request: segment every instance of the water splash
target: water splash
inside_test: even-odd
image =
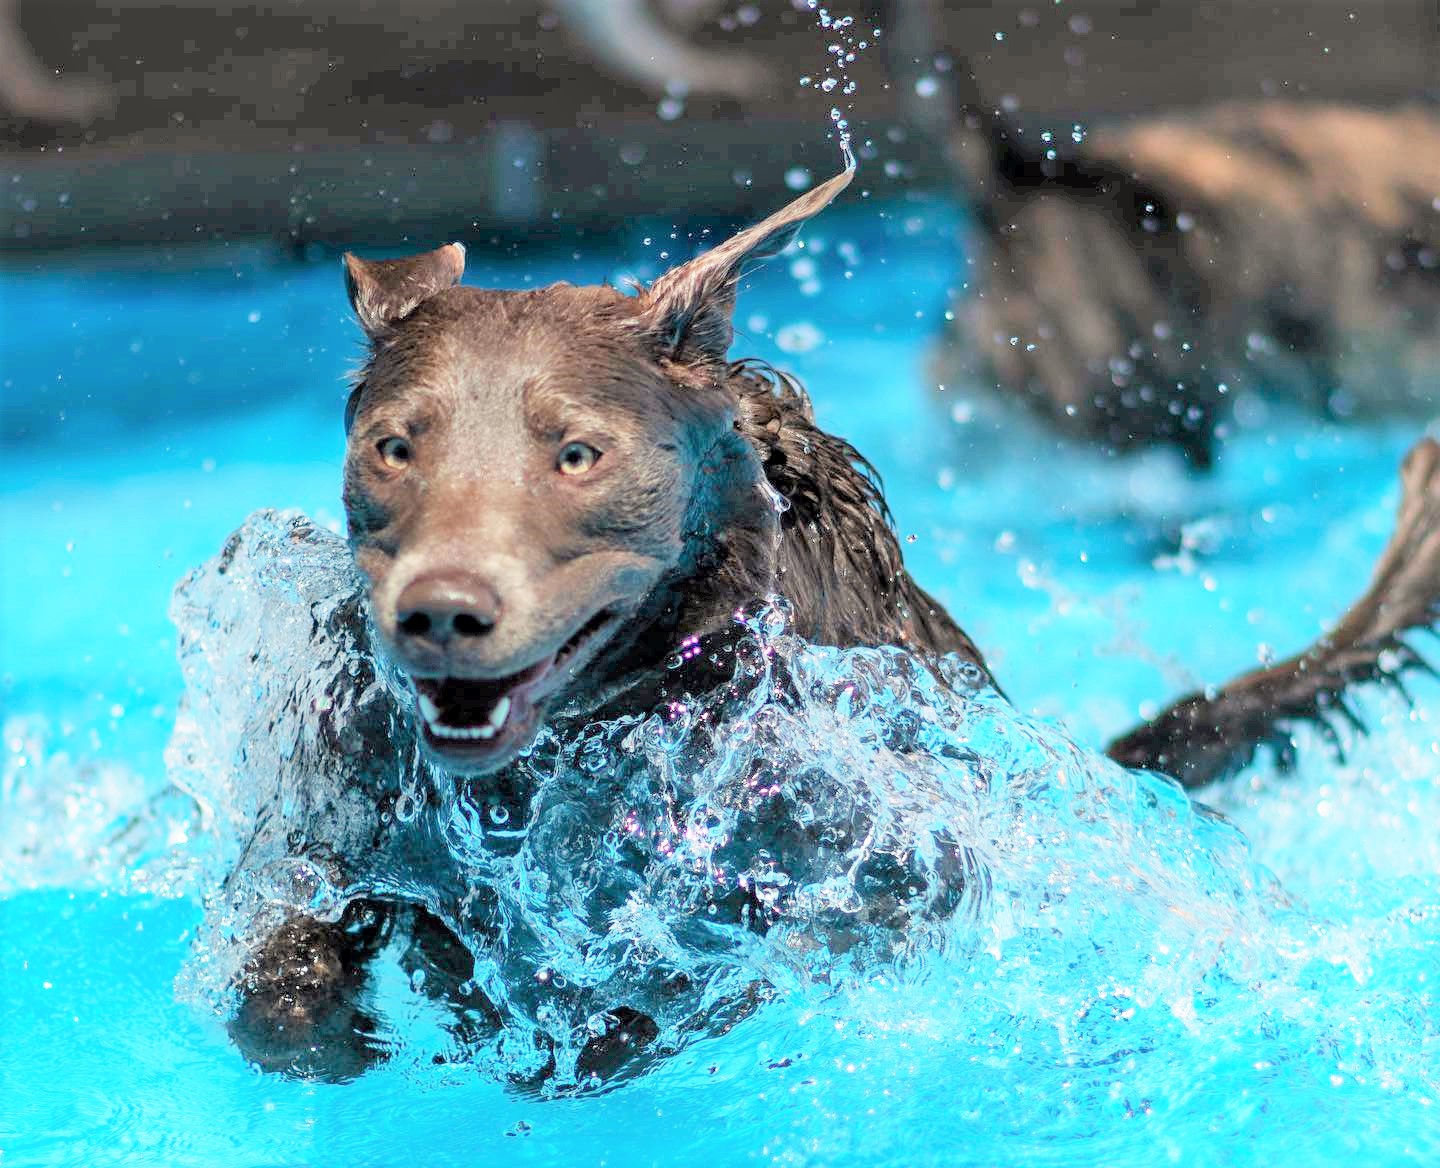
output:
[[[553,1058],[549,1088],[586,1080],[579,1052],[621,1005],[648,1014],[659,1028],[653,1050],[675,1054],[779,997],[789,1013],[962,1044],[970,1057],[1099,1077],[1142,1055],[1150,1091],[1164,1089],[1167,1049],[1272,1034],[1284,1050],[1324,1040],[1348,1071],[1433,1095],[1440,1011],[1407,974],[1409,957],[1440,941],[1440,905],[1427,887],[1402,884],[1322,918],[1293,905],[1229,822],[1193,803],[1167,778],[1126,772],[1073,744],[1058,727],[1022,716],[960,662],[932,671],[898,650],[813,647],[787,632],[782,600],[750,616],[733,655],[734,684],[648,715],[595,724],[571,739],[543,736],[506,784],[457,786],[424,764],[402,713],[403,689],[371,651],[357,582],[342,541],[296,514],[258,513],[236,534],[222,556],[186,579],[175,599],[188,692],[171,757],[175,778],[223,824],[236,873],[211,897],[208,922],[184,983],[189,993],[225,1009],[225,987],[253,929],[291,910],[333,917],[356,895],[411,897],[437,912],[475,954],[474,980],[501,1019],[491,1038],[452,1056],[515,1079]],[[337,879],[332,857],[366,860]],[[385,744],[363,767],[360,742]],[[1365,1026],[1339,1021],[1363,1008]]]
[[[156,790],[146,776],[120,762],[92,756],[69,745],[45,717],[9,716],[0,730],[0,824],[0,898],[38,889],[104,889],[178,897],[193,892],[208,838],[199,807],[182,792],[172,788]]]
[[[857,27],[854,16],[836,15],[815,0],[798,0],[806,8],[815,13],[818,26],[831,37],[826,47],[827,60],[818,80],[808,75],[799,79],[802,87],[812,86],[828,95],[839,94],[845,99],[857,93],[858,83],[849,76],[850,67],[880,34],[880,29],[873,30],[869,38]],[[852,102],[844,102],[831,107],[829,114],[834,129],[833,134],[840,147],[846,169],[855,169],[856,162],[849,119]]]

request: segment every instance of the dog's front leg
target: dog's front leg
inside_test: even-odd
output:
[[[374,900],[353,901],[338,921],[328,922],[300,915],[291,916],[263,942],[247,964],[238,983],[242,1004],[228,1026],[231,1038],[247,1060],[266,1070],[333,1081],[353,1080],[383,1055],[374,1041],[375,1023],[362,1004],[370,960],[385,941],[395,909]]]

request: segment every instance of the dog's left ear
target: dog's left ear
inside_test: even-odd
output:
[[[733,337],[732,319],[738,281],[757,264],[775,256],[793,239],[807,220],[826,207],[850,182],[854,173],[853,166],[793,202],[760,223],[746,229],[719,246],[660,277],[643,295],[642,321],[659,342],[668,357],[693,356],[723,360]]]
[[[396,325],[424,301],[459,282],[464,272],[465,250],[463,244],[451,243],[433,251],[397,260],[365,261],[350,253],[344,255],[347,290],[351,305],[367,334],[374,338]]]

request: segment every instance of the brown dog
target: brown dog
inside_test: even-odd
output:
[[[444,773],[507,795],[517,755],[545,725],[568,734],[596,717],[649,711],[676,685],[693,693],[728,676],[720,649],[735,628],[734,613],[775,591],[792,601],[795,631],[821,645],[902,645],[926,661],[956,654],[981,679],[985,664],[972,642],[906,572],[875,476],[849,444],[817,428],[799,385],[761,364],[728,359],[737,282],[748,265],[773,253],[847,185],[847,172],[631,297],[611,288],[561,285],[517,293],[460,287],[464,253],[458,244],[397,262],[346,260],[351,301],[370,339],[370,355],[349,403],[345,498],[355,559],[368,582],[368,605],[381,650],[409,677],[415,703],[408,716],[323,737],[334,757],[296,760],[346,778],[288,824],[269,824],[322,864],[336,886],[412,889],[354,901],[339,922],[294,915],[257,937],[239,987],[243,1003],[231,1029],[243,1049],[266,1065],[345,1077],[375,1058],[359,1002],[368,963],[400,918],[428,988],[472,1028],[494,1027],[493,1011],[469,984],[469,954],[456,938],[499,926],[470,923],[488,903],[436,839],[376,810],[367,776],[387,770],[412,731]],[[1113,753],[1129,766],[1166,768],[1193,786],[1246,763],[1258,742],[1284,740],[1287,720],[1322,719],[1351,682],[1392,676],[1419,661],[1400,638],[1434,619],[1440,586],[1440,445],[1424,442],[1406,464],[1399,526],[1371,590],[1333,635],[1300,657],[1206,697],[1192,697],[1117,744]],[[584,1003],[613,1022],[578,1054],[579,1074],[613,1075],[656,1035],[646,1010],[612,1000]],[[368,626],[358,604],[332,618],[357,650],[368,645]],[[304,816],[318,810],[344,826],[325,841],[306,841]],[[682,643],[697,648],[680,676],[666,663]],[[683,991],[668,981],[651,996],[669,1001]],[[364,676],[348,674],[346,684],[372,690]]]

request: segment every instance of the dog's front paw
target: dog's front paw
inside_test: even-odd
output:
[[[384,1058],[384,1049],[375,1039],[376,1022],[361,1008],[353,1003],[330,1002],[321,1010],[300,998],[282,994],[277,997],[259,995],[246,999],[228,1028],[232,1039],[246,1060],[264,1071],[331,1082],[346,1082],[356,1078]]]
[[[294,917],[278,930],[250,961],[240,981],[241,1004],[229,1026],[230,1036],[246,1059],[263,1070],[332,1081],[352,1080],[383,1057],[383,1047],[375,1040],[376,1024],[358,1002],[365,981],[364,968],[352,951],[348,934],[340,925]]]

